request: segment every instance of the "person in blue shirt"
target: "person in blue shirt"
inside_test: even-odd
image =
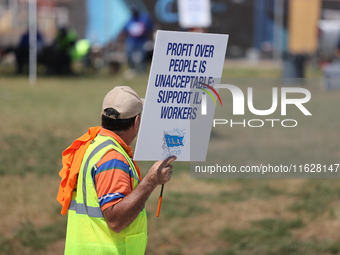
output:
[[[125,39],[125,47],[129,68],[133,69],[139,72],[146,72],[146,56],[145,43],[149,40],[152,35],[152,31],[153,23],[148,13],[140,13],[137,9],[133,8],[132,11],[132,16],[127,24],[124,29]]]
[[[21,37],[18,46],[16,47],[14,51],[16,59],[16,71],[19,75],[20,74],[24,71],[23,70],[24,65],[28,63],[29,59],[29,33],[28,28]],[[43,48],[44,44],[44,40],[42,36],[38,30],[37,33],[37,53],[39,54],[40,52]]]

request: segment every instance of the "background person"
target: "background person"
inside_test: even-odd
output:
[[[146,44],[152,37],[152,33],[153,23],[150,17],[147,13],[140,13],[137,9],[133,8],[132,11],[132,16],[131,18],[125,27],[123,32],[125,35],[125,47],[129,68],[135,70],[139,72],[146,72],[146,60],[147,62],[146,53]]]
[[[29,37],[29,30],[27,29],[21,36],[17,45],[18,46],[14,46],[8,47],[0,51],[0,59],[7,54],[13,52],[15,56],[16,66],[16,74],[22,74],[24,70],[24,66],[29,64],[29,52],[30,48]],[[42,53],[44,47],[45,41],[41,33],[37,30],[36,38],[37,48],[37,57],[39,58]]]
[[[340,59],[340,37],[339,39],[336,46],[335,56],[339,59]]]

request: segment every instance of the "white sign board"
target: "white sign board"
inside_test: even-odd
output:
[[[213,100],[208,97],[203,98],[203,88],[208,89],[201,84],[206,84],[212,87],[215,79],[221,78],[225,57],[228,35],[193,33],[183,32],[157,31],[155,45],[140,127],[134,158],[136,160],[162,160],[171,155],[177,155],[177,161],[205,161],[210,135],[215,107]],[[203,108],[205,109],[207,115],[202,115]],[[202,107],[202,102],[206,102],[206,107]]]
[[[210,0],[178,0],[177,3],[178,3],[179,21],[179,25],[183,28],[206,28],[210,26],[211,24],[211,13]]]

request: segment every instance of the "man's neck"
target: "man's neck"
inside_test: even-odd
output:
[[[114,133],[118,135],[125,143],[126,145],[130,146],[130,145],[132,142],[134,138],[130,133],[129,131],[131,130],[126,130],[128,131],[114,131]]]

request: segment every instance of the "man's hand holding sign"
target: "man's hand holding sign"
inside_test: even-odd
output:
[[[176,156],[171,156],[163,161],[158,161],[151,167],[146,175],[140,183],[136,188],[136,192],[131,193],[128,195],[121,201],[107,210],[103,212],[104,216],[110,227],[119,233],[133,222],[142,209],[147,199],[155,188],[159,185],[163,185],[170,180],[173,166],[172,167],[171,163],[176,160]]]

